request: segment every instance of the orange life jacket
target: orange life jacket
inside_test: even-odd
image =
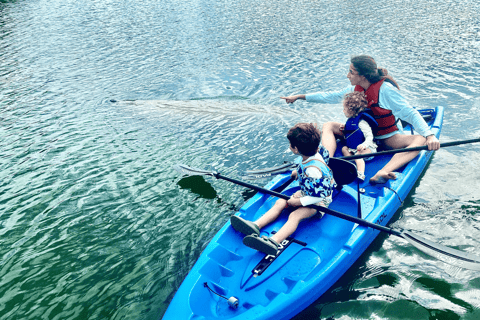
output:
[[[374,136],[379,136],[387,134],[398,130],[398,127],[396,125],[396,120],[391,110],[383,109],[379,104],[379,92],[380,88],[384,81],[384,79],[370,85],[366,92],[362,86],[356,85],[354,91],[364,92],[367,98],[369,108],[374,117],[378,124],[378,126],[374,132]]]

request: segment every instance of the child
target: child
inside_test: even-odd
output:
[[[348,119],[343,128],[343,133],[346,144],[342,149],[343,156],[350,156],[354,154],[366,154],[377,151],[377,146],[374,142],[372,128],[377,128],[377,123],[371,115],[364,111],[367,107],[368,103],[364,94],[360,92],[353,92],[345,95],[343,103],[344,108],[343,110],[345,115]],[[365,177],[365,161],[362,159],[355,159],[357,167],[357,175],[359,180],[364,181]]]
[[[278,199],[272,208],[267,211],[264,215],[254,222],[249,221],[237,216],[232,216],[231,221],[232,227],[236,230],[246,235],[242,242],[247,246],[269,255],[276,255],[278,250],[282,249],[281,243],[296,230],[300,222],[305,219],[309,218],[316,214],[317,210],[306,206],[314,204],[326,207],[332,202],[332,193],[336,185],[332,172],[318,152],[321,138],[321,134],[318,128],[312,124],[306,123],[299,123],[290,129],[287,135],[290,145],[290,150],[295,154],[301,155],[302,161],[296,170],[292,172],[292,176],[298,180],[301,190],[296,192],[288,201],[283,199]],[[270,237],[264,236],[260,237],[260,229],[277,219],[280,214],[287,207],[293,207],[287,222],[283,225],[277,233]]]

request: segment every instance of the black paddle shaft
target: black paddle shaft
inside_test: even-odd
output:
[[[444,245],[434,243],[410,232],[400,231],[369,222],[363,219],[352,216],[321,206],[311,205],[310,207],[314,208],[320,211],[345,220],[356,223],[362,226],[367,227],[393,235],[400,237],[406,240],[417,248],[430,255],[445,262],[465,268],[480,271],[480,257],[444,246]],[[263,193],[287,200],[291,198],[286,195],[242,181],[224,176],[218,173],[189,167],[184,165],[175,165],[174,167],[178,172],[191,175],[209,175],[218,179],[222,179],[257,191]]]
[[[314,208],[317,210],[331,215],[336,217],[356,223],[360,225],[374,229],[394,235],[402,237],[402,233],[396,230],[386,227],[352,216],[330,209],[325,207],[314,205],[308,206]],[[291,198],[286,195],[264,188],[239,180],[232,178],[224,176],[218,173],[214,173],[213,176],[218,179],[226,180],[245,187],[250,188],[263,193],[287,200]]]
[[[428,146],[424,145],[422,146],[414,147],[410,148],[396,149],[392,150],[382,151],[374,153],[364,154],[360,154],[351,156],[339,157],[342,159],[346,160],[350,160],[375,156],[393,154],[397,153],[406,152],[426,150],[428,150]],[[476,138],[474,139],[458,141],[451,142],[441,143],[441,148],[445,147],[454,146],[471,143],[480,142],[480,138]]]

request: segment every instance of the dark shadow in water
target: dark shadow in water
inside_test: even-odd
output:
[[[187,189],[203,198],[210,199],[214,199],[217,197],[217,193],[213,187],[200,176],[191,176],[189,177],[185,177],[178,181],[178,185],[183,189]]]
[[[257,192],[257,191],[250,189],[246,189],[246,190],[241,192],[242,197],[246,203],[246,201],[247,201],[254,196]]]

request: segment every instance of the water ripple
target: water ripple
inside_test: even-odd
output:
[[[405,96],[417,107],[443,105],[447,109],[441,141],[468,139],[480,133],[476,116],[479,108],[480,65],[478,59],[480,28],[475,12],[480,12],[478,1],[396,1],[390,2],[345,1],[297,2],[293,8],[290,1],[264,2],[244,0],[235,3],[162,1],[107,1],[3,1],[0,10],[0,319],[159,319],[177,289],[211,238],[253,193],[214,178],[182,179],[171,167],[178,162],[235,176],[242,170],[272,166],[293,158],[287,147],[286,131],[297,122],[345,121],[340,106],[313,105],[302,101],[288,106],[279,96],[333,89],[349,84],[346,76],[350,56],[368,52],[398,80]],[[380,236],[354,266],[329,292],[298,316],[316,319],[331,317],[347,319],[393,318],[402,309],[405,318],[478,317],[478,274],[432,260],[399,239]],[[470,145],[439,149],[393,225],[411,229],[435,241],[464,251],[479,252],[479,222],[479,145]]]

